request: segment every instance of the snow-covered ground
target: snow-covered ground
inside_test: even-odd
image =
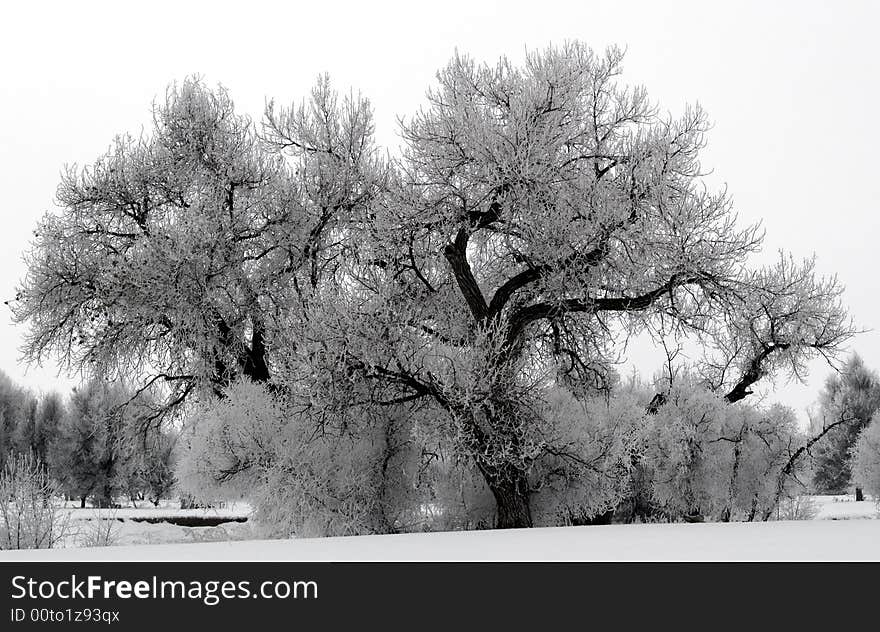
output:
[[[853,495],[839,495],[837,496],[815,496],[811,497],[815,503],[818,511],[814,519],[823,520],[875,519],[880,518],[880,508],[873,500],[855,501]]]
[[[880,561],[880,520],[813,520],[755,523],[651,524],[436,533],[265,541],[215,542],[205,543],[2,552],[1,560],[193,561],[198,560],[315,561],[566,561],[680,561],[725,561],[732,560],[755,561],[813,560],[818,561]]]
[[[180,510],[172,507],[108,510],[70,509],[73,532],[80,535],[67,543],[68,548],[33,551],[0,551],[0,560],[276,560],[280,561],[465,560],[869,560],[880,561],[880,510],[873,500],[857,502],[850,496],[812,496],[815,514],[812,520],[735,523],[622,525],[536,529],[285,540],[255,540],[249,523],[228,522],[212,527],[185,527],[167,523],[136,522],[131,518],[173,516],[210,517],[246,517],[251,509],[241,503],[221,509]],[[112,546],[74,548],[89,540],[89,530],[110,524]]]

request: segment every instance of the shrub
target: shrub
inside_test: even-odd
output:
[[[597,396],[579,399],[565,389],[554,389],[549,395],[545,417],[553,422],[544,430],[547,441],[545,452],[536,462],[532,476],[533,487],[537,490],[532,499],[532,508],[535,524],[541,526],[584,524],[611,510],[624,498],[646,417],[645,408],[627,391],[608,398]]]
[[[0,549],[28,549],[51,548],[61,541],[66,534],[68,525],[68,514],[60,512],[54,501],[59,492],[57,485],[51,481],[42,462],[31,453],[17,455],[9,460],[0,474]]]
[[[421,522],[418,493],[415,484],[418,455],[407,432],[405,420],[390,416],[383,419],[364,419],[357,428],[349,424],[343,432],[316,434],[307,431],[308,423],[303,420],[294,421],[290,430],[297,438],[290,443],[289,453],[271,465],[255,496],[255,521],[267,535],[310,537],[387,533],[415,530]]]
[[[90,520],[79,520],[79,528],[75,539],[78,547],[97,547],[112,546],[118,543],[119,529],[116,510],[103,510],[99,508],[93,511]]]
[[[782,499],[777,508],[774,516],[776,520],[813,520],[818,514],[819,508],[815,500],[810,495],[797,495]]]
[[[804,439],[798,435],[795,416],[790,409],[777,405],[765,409],[744,403],[733,405],[697,384],[684,382],[672,389],[665,404],[649,420],[642,463],[649,472],[654,500],[667,520],[707,520],[756,519],[772,515],[778,500],[793,497],[804,490],[796,488],[802,465],[787,474],[782,471],[791,453]]]
[[[227,389],[225,398],[204,404],[193,416],[183,436],[178,471],[179,488],[196,499],[247,498],[255,508],[255,520],[266,537],[347,535],[415,530],[422,520],[416,483],[420,452],[413,439],[410,416],[390,410],[350,407],[342,417],[321,426],[313,416],[293,409],[260,385],[240,380]]]
[[[488,529],[493,527],[495,519],[496,503],[482,476],[476,473],[469,462],[439,455],[438,459],[425,468],[424,483],[430,498],[423,508],[426,515],[425,530],[442,531]]]

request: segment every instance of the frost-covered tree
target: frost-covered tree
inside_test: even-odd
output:
[[[64,402],[58,392],[50,392],[39,398],[24,389],[19,390],[20,403],[18,424],[13,435],[13,444],[17,453],[22,454],[32,453],[43,467],[48,462],[50,445],[57,433],[65,412]]]
[[[16,453],[26,454],[35,446],[31,445],[37,440],[35,421],[36,400],[31,393],[15,384],[9,377],[0,372],[0,468],[4,465],[7,459],[13,458]]]
[[[286,233],[297,229],[298,221],[291,221],[292,193],[280,185],[281,165],[261,151],[250,119],[236,114],[224,90],[211,91],[195,79],[169,89],[165,102],[155,107],[153,134],[139,138],[119,136],[104,156],[87,168],[69,167],[57,190],[58,213],[48,213],[37,228],[28,260],[28,272],[11,304],[17,319],[33,323],[26,344],[26,353],[36,361],[52,353],[73,367],[88,367],[100,375],[154,381],[170,387],[169,403],[179,402],[202,382],[219,389],[238,373],[263,381],[269,377],[265,344],[267,321],[273,309],[265,289],[284,274],[285,258],[300,256],[285,249]]]
[[[768,269],[748,270],[747,259],[762,243],[756,227],[739,227],[726,194],[707,191],[697,159],[709,124],[702,110],[691,107],[678,119],[662,117],[643,91],[620,83],[622,54],[613,48],[602,56],[577,43],[530,54],[521,68],[506,60],[489,67],[459,56],[438,74],[439,85],[428,93],[428,105],[404,126],[405,149],[398,163],[392,194],[372,207],[348,281],[324,313],[313,344],[330,350],[337,383],[357,375],[379,402],[429,399],[446,414],[447,433],[483,476],[497,503],[498,527],[531,526],[531,472],[555,450],[540,431],[547,386],[558,381],[601,388],[609,378],[609,365],[629,333],[649,327],[697,336],[713,351],[706,358],[707,374],[729,403],[742,399],[762,376],[788,368],[796,373],[813,354],[832,356],[851,333],[835,279],[817,279],[812,261],[799,264],[784,256]]]
[[[110,507],[118,493],[130,490],[129,476],[150,456],[143,446],[138,446],[137,441],[152,437],[155,427],[142,422],[149,414],[150,408],[145,406],[120,384],[93,379],[73,391],[57,432],[50,444],[49,453],[50,472],[61,484],[66,494],[81,500],[82,507],[90,496],[97,506]]]
[[[387,533],[409,530],[419,521],[419,495],[416,486],[420,454],[412,434],[412,419],[389,410],[383,419],[374,419],[375,410],[355,410],[341,422],[316,429],[309,417],[292,410],[288,404],[270,396],[265,386],[248,381],[236,381],[226,390],[224,398],[199,406],[189,418],[180,445],[178,476],[182,491],[202,500],[248,497],[255,505],[255,517],[269,535],[291,536],[350,535],[361,533]]]
[[[58,433],[66,411],[64,400],[58,392],[50,391],[41,397],[35,414],[35,429],[34,436],[31,442],[31,448],[36,456],[45,464],[48,460],[52,441]]]
[[[815,465],[813,483],[820,493],[844,494],[851,482],[850,454],[860,434],[868,425],[880,407],[880,376],[866,367],[859,355],[852,355],[839,372],[829,376],[820,397],[819,410],[813,421],[813,433],[819,433],[828,428],[827,433],[816,446],[814,455]],[[861,496],[861,489],[857,489],[857,496]]]
[[[790,409],[777,405],[764,409],[744,403],[732,406],[722,397],[697,383],[691,378],[677,384],[669,391],[666,403],[651,416],[642,440],[641,464],[647,472],[654,509],[653,516],[671,520],[700,520],[766,519],[784,497],[797,487],[806,462],[795,460],[789,467],[789,462],[806,440],[798,431],[795,415]]]
[[[41,467],[45,467],[48,458],[49,446],[57,431],[65,410],[63,400],[57,392],[50,392],[42,396],[38,397],[28,390],[17,385],[4,374],[0,373],[0,465],[7,459],[12,459],[16,454],[33,456]]]
[[[495,500],[498,527],[532,526],[532,500],[547,470],[584,467],[570,445],[606,441],[601,431],[554,428],[552,389],[563,387],[583,400],[614,386],[611,365],[629,335],[647,328],[699,337],[709,348],[704,373],[729,403],[743,399],[761,377],[787,369],[795,373],[815,354],[832,357],[851,333],[836,280],[817,278],[812,260],[800,264],[783,255],[776,265],[752,271],[746,261],[762,244],[756,226],[739,227],[726,193],[707,190],[698,159],[709,123],[704,111],[694,106],[677,118],[663,116],[642,90],[621,83],[622,52],[596,53],[580,43],[529,53],[524,64],[478,64],[460,55],[441,71],[425,107],[403,125],[404,148],[386,161],[373,142],[372,113],[365,99],[338,99],[323,79],[302,107],[269,107],[260,131],[234,111],[227,95],[192,80],[170,91],[150,135],[140,140],[121,138],[93,168],[69,171],[57,193],[61,209],[42,220],[13,308],[16,318],[31,325],[26,351],[33,359],[52,353],[110,376],[151,371],[141,379],[173,386],[166,404],[178,403],[201,384],[220,394],[236,375],[265,383],[297,413],[297,424],[324,430],[340,410],[356,410],[370,421],[356,439],[360,441],[400,414],[425,416],[457,459],[468,462]],[[340,453],[329,443],[326,459]]]
[[[548,395],[547,407],[542,413],[543,427],[540,432],[546,436],[548,454],[537,461],[530,476],[530,487],[535,490],[532,505],[536,524],[547,526],[589,524],[599,521],[616,507],[624,496],[630,483],[628,474],[634,466],[633,457],[642,442],[647,413],[643,402],[626,389],[615,390],[611,395],[579,398],[566,389],[553,389]]]
[[[875,502],[880,502],[880,420],[880,416],[875,415],[871,421],[862,431],[859,435],[855,445],[853,446],[851,467],[852,471],[852,477],[856,484],[865,490],[874,498]]]
[[[142,422],[145,414],[133,415],[129,411],[122,450],[123,456],[121,476],[124,480],[124,485],[132,501],[145,498],[157,507],[161,500],[169,497],[176,485],[174,453],[177,439],[177,434],[173,428],[166,428],[161,425]],[[134,407],[133,410],[150,411],[150,407]]]

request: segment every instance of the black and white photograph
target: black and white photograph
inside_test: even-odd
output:
[[[157,2],[13,2],[0,15],[0,172],[4,209],[0,245],[0,562],[670,562],[879,561],[880,555],[880,287],[877,270],[880,65],[880,5],[872,2],[594,2]]]

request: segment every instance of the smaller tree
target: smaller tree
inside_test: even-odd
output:
[[[835,494],[845,493],[851,482],[850,454],[860,434],[880,407],[880,376],[868,369],[858,355],[853,355],[845,364],[839,374],[832,375],[826,381],[824,389],[820,397],[820,413],[814,421],[812,430],[815,434],[836,423],[816,446],[815,457],[814,486],[820,493]],[[861,497],[861,489],[857,488],[856,495]]]
[[[145,425],[136,416],[131,423],[133,427],[128,428],[123,453],[122,473],[129,495],[133,502],[138,498],[146,497],[154,506],[158,506],[161,500],[169,497],[176,483],[174,471],[174,450],[177,437],[174,432],[152,424]]]
[[[7,376],[0,371],[0,468],[4,465],[9,458],[14,458],[15,453],[25,453],[30,450],[34,432],[34,415],[35,401],[32,394],[18,386]]]
[[[670,390],[667,401],[649,418],[640,465],[646,469],[654,502],[665,519],[697,521],[768,518],[782,500],[795,493],[804,464],[795,455],[805,442],[798,432],[795,414],[788,408],[776,405],[765,409],[742,402],[731,406],[724,397],[686,378]]]
[[[50,447],[53,439],[58,433],[66,411],[65,405],[62,397],[59,393],[52,391],[43,396],[40,400],[35,412],[36,427],[33,439],[31,443],[31,448],[34,452],[44,463],[48,463]]]
[[[42,459],[44,455],[40,452],[43,447],[41,434],[37,417],[38,413],[38,400],[31,392],[19,388],[17,394],[17,410],[12,421],[15,425],[12,438],[12,448],[15,453],[22,454],[33,451]]]
[[[112,506],[114,496],[125,486],[122,475],[125,456],[125,422],[122,404],[129,400],[123,388],[97,380],[92,380],[72,393],[68,410],[62,421],[59,433],[51,444],[50,453],[51,473],[60,481],[65,492],[70,496],[80,498],[81,506],[85,507],[86,499],[91,496],[99,507]]]
[[[852,452],[851,468],[854,481],[878,502],[880,502],[880,416],[875,415],[869,424],[860,434]]]

